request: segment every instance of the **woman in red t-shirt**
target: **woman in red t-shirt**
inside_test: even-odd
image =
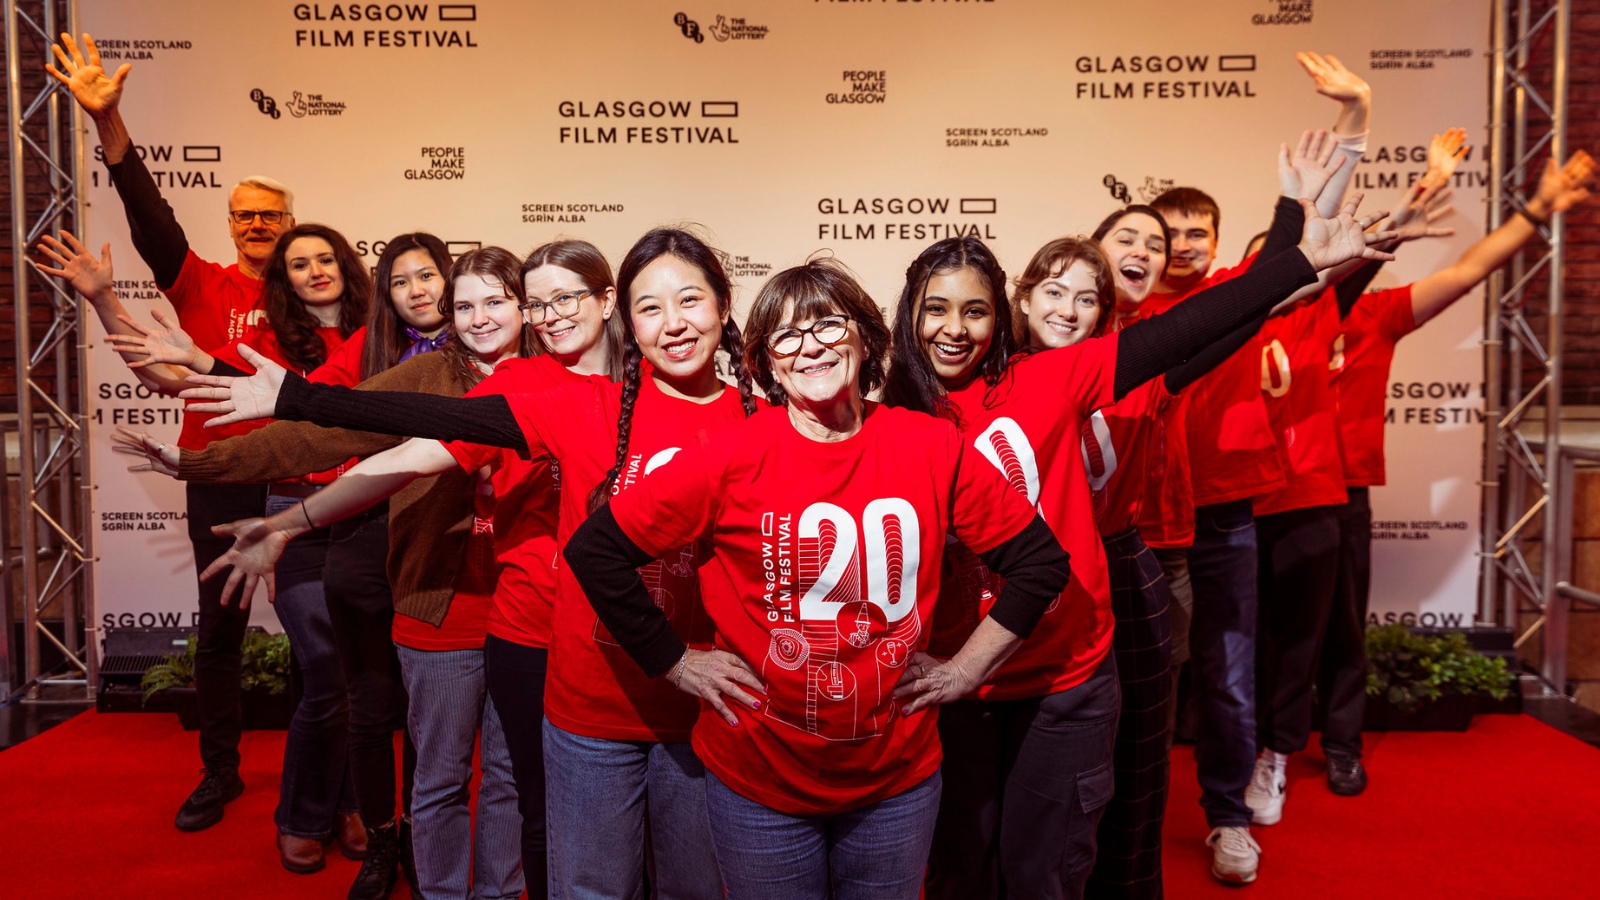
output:
[[[619,286],[626,296],[624,381],[620,384],[598,377],[551,391],[454,399],[343,390],[266,372],[253,379],[218,380],[192,395],[227,400],[207,407],[232,419],[267,413],[326,425],[460,441],[439,452],[415,440],[429,458],[391,467],[397,476],[473,458],[468,442],[509,448],[558,472],[561,485],[557,543],[563,543],[586,517],[593,501],[630,490],[705,428],[744,418],[756,405],[744,367],[738,328],[731,322],[731,287],[716,252],[688,232],[657,228],[637,242],[619,268]],[[660,892],[685,896],[715,896],[721,891],[705,815],[703,769],[687,741],[697,710],[694,702],[663,681],[644,677],[589,605],[569,566],[558,566],[559,590],[552,618],[543,726],[552,885],[586,884],[604,896],[628,896],[644,889],[646,828],[655,861],[650,880]],[[699,601],[695,547],[679,545],[645,569],[653,596],[691,645],[710,646],[710,626]],[[250,580],[265,573],[251,535],[230,558]],[[717,351],[730,352],[738,387],[726,386],[716,376]],[[340,512],[319,497],[309,507],[317,517]]]
[[[917,897],[941,785],[935,717],[925,709],[973,688],[1022,638],[1066,579],[1063,552],[1035,513],[944,421],[863,400],[882,381],[889,334],[877,307],[842,266],[819,259],[769,279],[752,305],[745,359],[777,408],[700,436],[638,485],[597,510],[566,546],[566,558],[608,630],[648,674],[704,700],[692,737],[708,771],[706,793],[717,860],[730,898],[775,896]],[[923,654],[949,528],[1011,578],[1004,595],[955,659],[939,664]],[[715,627],[715,649],[686,642],[674,630],[634,567],[673,546],[707,544],[700,570],[702,598]]]
[[[293,871],[309,872],[322,868],[321,842],[335,831],[352,839],[362,834],[352,791],[346,782],[347,758],[345,685],[321,587],[327,532],[298,544],[284,562],[280,581],[289,588],[275,610],[289,638],[305,685],[286,743],[280,802],[276,816],[283,862]],[[250,336],[269,359],[305,373],[320,366],[365,320],[372,293],[369,271],[341,234],[323,225],[302,224],[282,234],[262,275],[263,304],[269,320]],[[240,645],[249,621],[248,594],[236,605],[226,604],[221,585],[200,580],[196,683],[201,715],[200,744],[206,776],[177,814],[177,826],[184,830],[200,830],[220,821],[224,804],[241,793],[238,746],[242,725],[239,694]],[[122,314],[112,286],[109,254],[102,262],[83,252],[64,262],[76,288],[92,300],[123,357],[166,394],[183,388],[186,368],[146,363],[167,351],[164,332],[142,329]],[[199,572],[227,549],[228,542],[211,534],[211,526],[270,508],[290,506],[316,488],[303,482],[267,485],[188,485],[188,528]],[[197,449],[221,434],[202,431],[203,417],[186,408],[179,445]],[[246,368],[234,342],[195,357],[199,371],[209,371],[215,360]],[[244,433],[265,423],[239,424],[233,433]]]
[[[1116,664],[1110,656],[1113,622],[1105,549],[1089,524],[1096,516],[1089,471],[1093,457],[1082,438],[1095,413],[1143,389],[1147,382],[1196,356],[1315,279],[1313,260],[1330,265],[1366,248],[1350,240],[1354,221],[1348,214],[1336,221],[1318,220],[1298,250],[1255,268],[1249,281],[1216,288],[1215,299],[1096,340],[1085,340],[1111,296],[1109,265],[1095,245],[1085,240],[1060,248],[1065,269],[1016,302],[1021,312],[1049,343],[1071,345],[1011,358],[1012,313],[1004,298],[1004,276],[989,250],[976,239],[950,239],[931,246],[911,265],[897,314],[897,343],[886,399],[949,417],[1040,511],[1072,555],[1073,579],[1040,623],[1040,630],[966,701],[947,709],[941,726],[953,788],[946,793],[928,887],[930,896],[986,896],[998,893],[1000,881],[1028,893],[1081,893],[1095,858],[1097,824],[1114,785],[1111,767],[1119,704]],[[934,653],[958,646],[994,595],[987,571],[957,553],[935,628]],[[1134,501],[1124,499],[1119,539],[1136,542]]]

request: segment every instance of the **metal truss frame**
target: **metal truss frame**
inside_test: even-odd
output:
[[[76,2],[49,0],[24,5],[18,0],[4,0],[11,202],[11,246],[14,263],[15,345],[19,499],[15,536],[22,550],[17,557],[1,546],[7,584],[14,568],[20,572],[23,623],[21,687],[28,702],[61,698],[41,696],[40,687],[53,684],[82,688],[82,699],[93,699],[98,686],[98,631],[93,588],[94,564],[89,493],[92,489],[87,440],[88,409],[86,304],[66,284],[39,271],[29,251],[40,235],[66,227],[82,235],[85,199],[79,189],[85,183],[81,112],[62,86],[47,77],[38,93],[27,97],[21,76],[24,65],[42,67],[50,58],[50,46],[62,30],[78,33]],[[44,175],[50,187],[42,209],[29,210],[28,174]],[[45,670],[42,654],[48,644],[65,660],[65,673]],[[45,627],[44,614],[54,606],[65,624],[60,638]],[[50,308],[49,322],[36,332],[30,311],[42,305]],[[43,142],[35,137],[43,120]]]

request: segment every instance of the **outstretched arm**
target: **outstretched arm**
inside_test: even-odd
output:
[[[42,236],[38,250],[57,265],[53,267],[39,264],[40,271],[68,280],[75,290],[88,300],[108,334],[107,342],[113,344],[137,379],[148,389],[171,396],[177,394],[188,386],[184,379],[191,370],[154,361],[141,346],[143,336],[126,311],[115,291],[110,244],[104,244],[99,260],[70,232],[63,231],[59,240],[47,234]]]
[[[48,73],[68,88],[81,108],[95,124],[111,180],[123,203],[135,248],[151,270],[157,285],[164,291],[176,282],[189,249],[186,236],[143,161],[132,151],[132,143],[120,113],[120,99],[132,65],[124,64],[111,76],[106,75],[97,46],[90,34],[83,34],[84,48],[81,52],[70,34],[62,33],[60,43],[51,47],[60,66],[46,65]]]
[[[1340,110],[1333,129],[1340,154],[1347,159],[1346,165],[1335,174],[1329,190],[1318,204],[1319,212],[1325,217],[1333,217],[1340,206],[1356,167],[1365,151],[1369,128],[1371,101],[1371,89],[1367,82],[1344,66],[1335,56],[1300,51],[1295,57],[1314,81],[1318,93],[1340,102]]]
[[[1412,289],[1413,318],[1418,326],[1437,315],[1503,264],[1538,232],[1535,222],[1544,223],[1553,214],[1564,211],[1587,199],[1596,173],[1596,163],[1584,150],[1578,150],[1561,166],[1552,158],[1548,161],[1535,196],[1528,203],[1526,213],[1516,215],[1469,248],[1455,263],[1415,283]]]
[[[365,460],[298,505],[266,518],[245,519],[213,528],[214,535],[235,537],[234,545],[199,575],[205,581],[231,568],[220,601],[226,606],[236,590],[242,586],[241,607],[247,606],[257,581],[266,582],[269,600],[275,598],[274,567],[290,540],[315,528],[323,527],[366,509],[401,490],[414,479],[446,471],[457,463],[438,441],[411,441]]]
[[[1247,275],[1217,285],[1206,303],[1194,303],[1194,297],[1163,314],[1129,326],[1120,334],[1113,395],[1119,399],[1141,384],[1189,360],[1208,345],[1223,338],[1275,306],[1298,287],[1314,280],[1316,272],[1355,258],[1392,259],[1389,255],[1373,249],[1370,245],[1392,237],[1391,232],[1366,233],[1372,218],[1358,219],[1354,216],[1361,200],[1359,193],[1346,204],[1336,219],[1321,218],[1309,201],[1300,201],[1307,220],[1302,239],[1296,250],[1255,264]]]
[[[181,394],[185,399],[207,401],[191,406],[194,411],[221,414],[207,422],[207,427],[260,418],[276,418],[377,433],[450,441],[456,440],[511,449],[525,455],[530,451],[526,438],[503,394],[459,399],[424,393],[354,390],[339,385],[310,383],[241,344],[240,355],[258,370],[248,378],[208,376],[191,376],[193,386]]]

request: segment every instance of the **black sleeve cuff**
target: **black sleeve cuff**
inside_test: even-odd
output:
[[[1070,579],[1069,556],[1043,519],[1036,514],[1030,523],[1015,536],[979,556],[990,569],[1005,578],[1005,584],[988,616],[1012,633],[1024,638],[1029,636],[1048,607],[1066,587]]]
[[[358,391],[341,385],[313,384],[292,372],[287,374],[278,396],[275,418],[376,433],[448,441],[461,441],[511,449],[525,456],[529,453],[526,437],[503,394],[460,399],[422,392]]]
[[[637,568],[652,561],[653,557],[634,543],[617,523],[608,506],[602,506],[591,515],[566,544],[563,556],[602,623],[649,677],[658,677],[668,673],[684,654],[686,646],[673,630],[667,616],[651,599]]]

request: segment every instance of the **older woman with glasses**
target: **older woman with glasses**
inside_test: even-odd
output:
[[[1066,555],[1036,512],[946,421],[864,400],[883,380],[889,333],[877,307],[841,265],[820,259],[775,275],[755,299],[744,361],[776,407],[699,437],[636,486],[596,511],[566,546],[566,559],[608,630],[646,672],[704,700],[692,741],[708,772],[706,791],[713,841],[728,897],[917,897],[940,796],[940,753],[932,706],[971,691],[1027,634],[1067,579]],[[926,643],[947,531],[953,531],[1009,580],[999,601],[959,653],[946,664],[915,656]],[[709,560],[700,567],[701,597],[716,629],[715,650],[691,649],[674,633],[635,569],[667,548],[708,541]],[[712,658],[732,655],[739,663],[712,674]]]

